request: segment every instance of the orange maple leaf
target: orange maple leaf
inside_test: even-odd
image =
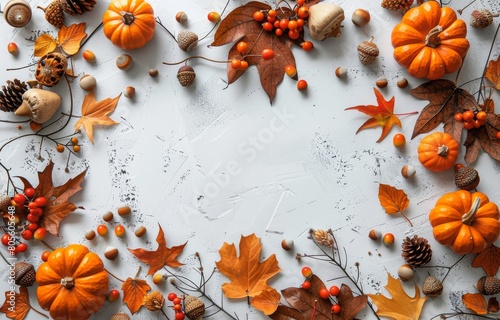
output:
[[[240,255],[238,258],[234,244],[224,243],[219,252],[221,260],[215,263],[220,272],[230,279],[232,282],[223,284],[222,289],[225,295],[229,298],[235,298],[254,297],[258,295],[263,291],[272,289],[266,281],[281,271],[278,265],[278,262],[274,254],[263,262],[260,262],[261,248],[260,239],[254,234],[247,236],[241,236],[239,247]]]
[[[479,293],[468,293],[463,295],[462,296],[462,301],[465,305],[468,308],[472,310],[477,314],[481,315],[488,314],[487,305],[487,303],[483,295]]]
[[[156,240],[158,244],[158,248],[154,251],[148,251],[142,248],[134,249],[128,249],[132,254],[136,256],[139,260],[149,265],[148,276],[153,274],[164,266],[168,266],[176,268],[184,264],[176,260],[177,256],[181,254],[187,242],[182,245],[169,248],[166,246],[166,242],[163,230],[159,225],[159,231]]]
[[[48,204],[43,209],[43,214],[40,218],[38,224],[51,234],[58,235],[59,226],[60,222],[72,212],[77,209],[77,206],[67,200],[82,189],[80,186],[84,179],[87,169],[82,172],[62,185],[56,187],[53,183],[52,175],[54,164],[51,160],[42,172],[38,172],[38,176],[39,184],[35,189],[37,196],[43,196],[48,200]],[[24,189],[32,186],[25,178],[19,177],[24,185]]]
[[[369,294],[368,296],[372,299],[373,303],[377,306],[377,310],[376,314],[379,316],[397,320],[411,320],[418,319],[427,297],[420,297],[420,289],[416,283],[415,286],[415,296],[413,297],[408,296],[404,290],[400,281],[388,274],[388,283],[385,287],[392,297],[391,299],[381,294]]]
[[[493,84],[496,90],[500,90],[500,55],[495,62],[495,60],[491,60],[489,63],[485,73],[485,77]]]
[[[271,290],[267,290],[263,291],[251,300],[251,305],[257,309],[261,311],[266,315],[270,315],[274,313],[277,309],[280,303],[281,296],[273,287]]]
[[[0,308],[0,312],[5,313],[6,317],[10,319],[19,320],[23,320],[27,314],[32,308],[29,301],[29,294],[27,288],[23,287],[20,287],[19,292],[14,294],[13,300],[10,295],[11,293],[10,291],[6,291],[5,294],[6,300]],[[11,303],[14,301],[14,304]]]
[[[382,141],[388,134],[393,125],[397,125],[401,128],[401,123],[398,117],[393,113],[394,109],[395,98],[393,97],[387,102],[379,91],[375,87],[374,90],[377,100],[378,105],[361,105],[347,108],[344,110],[357,110],[371,116],[357,131],[356,134],[362,130],[368,128],[372,128],[378,126],[382,126],[382,132],[380,137],[376,142]]]
[[[95,101],[95,96],[93,90],[85,96],[82,106],[82,117],[78,120],[74,126],[75,130],[79,130],[83,126],[89,138],[92,143],[94,142],[93,137],[93,125],[102,125],[107,126],[116,124],[118,123],[108,117],[108,114],[114,111],[121,95],[121,94],[114,98],[107,98],[103,100],[99,101]]]
[[[408,218],[403,212],[408,207],[410,202],[405,192],[392,186],[385,184],[379,184],[379,191],[378,195],[380,203],[385,209],[387,214],[393,214],[400,213],[409,223],[412,227],[411,221]]]
[[[57,39],[54,39],[51,35],[47,34],[43,34],[38,37],[35,41],[34,52],[34,56],[39,57],[54,51],[58,46],[61,47],[64,52],[70,56],[76,54],[79,50],[81,45],[81,41],[86,37],[85,28],[86,24],[87,23],[83,22],[78,24],[72,24],[71,26],[67,27],[63,25],[59,30]]]
[[[139,310],[143,304],[143,300],[147,293],[151,288],[146,281],[137,279],[133,279],[129,277],[123,283],[121,288],[123,292],[123,302],[127,304],[127,306],[132,314],[134,314],[139,311]]]
[[[496,276],[497,272],[500,265],[500,248],[495,246],[493,243],[484,250],[477,255],[472,262],[472,267],[479,268],[477,267],[482,267],[485,272],[488,276]]]

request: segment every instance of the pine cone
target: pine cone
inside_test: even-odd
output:
[[[0,91],[0,110],[7,112],[12,112],[16,111],[19,106],[21,105],[22,101],[22,96],[28,89],[27,84],[17,79],[11,81],[7,79],[7,86],[2,86],[2,91]]]
[[[403,241],[402,248],[403,249],[402,256],[408,264],[409,264],[413,267],[419,267],[423,266],[428,263],[431,259],[432,255],[432,250],[429,244],[427,239],[414,235],[413,238],[405,237],[407,238]]]
[[[96,4],[96,0],[57,0],[59,1],[63,11],[68,14],[73,16],[77,15],[81,15],[85,13],[86,12],[90,12]]]
[[[37,7],[45,12],[45,18],[50,24],[59,29],[60,28],[64,25],[64,16],[61,5],[59,1],[60,0],[54,0],[45,8],[43,8],[39,6]]]
[[[403,12],[405,12],[409,10],[414,1],[415,0],[383,0],[381,4],[383,8],[396,11],[399,10]]]

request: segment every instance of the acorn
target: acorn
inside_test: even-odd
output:
[[[440,280],[433,276],[428,276],[424,281],[422,285],[422,292],[426,295],[430,297],[436,297],[440,295],[442,293],[443,289],[443,285],[441,281]]]
[[[134,98],[135,94],[135,88],[131,86],[127,86],[124,91],[124,95],[125,97],[130,99]]]
[[[85,238],[88,240],[93,240],[95,238],[96,234],[94,230],[89,230],[85,231]]]
[[[196,75],[195,71],[194,70],[191,66],[186,65],[179,68],[179,69],[177,73],[177,77],[180,84],[184,87],[188,87],[194,82]]]
[[[192,296],[189,295],[184,298],[184,308],[185,314],[189,320],[201,320],[203,315],[205,312],[205,304],[199,298]]]
[[[287,251],[289,251],[293,249],[294,245],[294,241],[292,240],[287,239],[283,239],[281,243],[282,248]]]
[[[109,260],[115,260],[117,258],[118,254],[118,249],[114,247],[108,247],[105,249],[104,256]]]
[[[335,75],[339,78],[345,78],[347,75],[347,70],[343,67],[338,67],[335,71]]]
[[[402,76],[398,78],[396,84],[397,82],[397,86],[402,89],[407,87],[408,85],[408,80],[404,77]]]
[[[102,219],[107,222],[111,221],[112,219],[113,221],[113,213],[111,211],[107,211],[102,214]]]
[[[416,171],[414,167],[410,165],[406,165],[401,169],[401,173],[403,177],[408,179],[414,177],[416,173]]]
[[[412,267],[408,264],[402,264],[398,269],[398,275],[401,281],[406,282],[414,278],[414,273],[415,273]]]
[[[15,265],[14,269],[15,275],[15,284],[16,284],[22,287],[28,287],[33,285],[35,281],[36,277],[36,273],[33,265],[29,263],[25,262],[17,262]]]
[[[177,40],[179,48],[183,51],[188,52],[193,50],[196,49],[198,42],[198,35],[195,33],[191,31],[187,30],[181,30],[177,36]]]
[[[494,295],[500,293],[500,279],[499,279],[495,277],[487,276],[482,276],[477,282],[476,286],[478,290],[481,294],[488,295]]]
[[[475,10],[471,13],[470,24],[472,27],[479,28],[485,28],[489,26],[493,23],[493,18],[499,16],[499,14],[494,14],[490,11],[486,9],[478,9],[476,10]]]
[[[455,185],[459,188],[464,190],[468,190],[468,191],[476,189],[480,181],[480,178],[478,172],[474,168],[470,167],[461,167],[463,168],[458,169],[456,173],[455,174]]]
[[[132,67],[133,63],[133,60],[131,56],[127,54],[120,54],[116,59],[116,64],[119,69],[124,70],[128,70]]]
[[[359,44],[357,48],[358,52],[358,56],[362,64],[367,65],[373,63],[378,55],[379,55],[379,50],[377,46],[373,41],[374,37],[372,37],[367,41],[365,41]]]
[[[380,76],[382,77],[377,78],[375,82],[376,86],[379,88],[383,88],[387,87],[388,83],[388,81],[384,76]]]
[[[5,5],[3,10],[3,14],[5,19],[7,23],[13,27],[18,28],[24,27],[26,25],[30,22],[32,16],[32,12],[30,4],[24,0],[9,0]]]
[[[177,21],[178,22],[182,24],[186,23],[188,21],[188,17],[186,13],[182,11],[181,11],[177,13],[175,17]]]
[[[145,235],[146,231],[147,231],[145,226],[139,226],[134,230],[134,234],[138,237],[143,237],[141,236]]]
[[[84,75],[80,80],[80,86],[83,90],[88,91],[89,91],[93,90],[96,86],[97,82],[95,77],[87,74],[88,75]]]
[[[382,235],[380,231],[379,230],[371,229],[368,234],[369,238],[375,241],[379,241],[377,240],[381,239]]]
[[[367,10],[361,9],[357,9],[353,12],[352,17],[352,23],[359,27],[364,26],[369,23],[370,19],[370,14]]]
[[[126,313],[120,312],[116,314],[111,317],[110,320],[130,320],[130,318]]]
[[[60,1],[52,1],[47,7],[43,8],[44,7],[37,6],[37,8],[42,10],[45,14],[45,18],[50,24],[59,29],[64,25],[64,14]]]

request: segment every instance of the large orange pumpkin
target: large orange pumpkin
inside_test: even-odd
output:
[[[152,39],[156,23],[152,6],[143,0],[112,0],[102,19],[103,23],[104,33],[109,40],[115,45],[123,49],[128,50],[136,49],[142,47]]]
[[[431,171],[438,172],[450,169],[455,163],[457,159],[459,151],[459,145],[450,134],[441,132],[434,132],[424,137],[421,141],[418,147],[418,158],[424,167]]]
[[[497,240],[500,234],[500,223],[499,219],[500,215],[498,207],[495,203],[490,202],[487,196],[480,192],[471,193],[465,190],[460,190],[455,192],[447,193],[438,200],[434,208],[430,211],[429,218],[430,222],[433,227],[433,233],[436,240],[440,243],[451,247],[453,251],[459,254],[478,253],[482,251],[490,244]]]
[[[78,320],[83,320],[88,319],[90,315],[100,310],[106,299],[106,294],[108,290],[108,275],[104,268],[103,262],[98,255],[88,250],[88,248],[80,244],[73,244],[64,248],[60,248],[52,252],[49,256],[47,262],[41,264],[36,273],[36,281],[38,285],[37,292],[38,301],[41,307],[45,310],[49,310],[51,318],[65,320],[69,319]]]
[[[452,73],[459,69],[469,48],[469,43],[466,38],[467,30],[466,23],[458,18],[453,9],[446,7],[441,8],[437,1],[430,1],[411,9],[404,15],[402,21],[393,29],[391,38],[394,49],[394,57],[398,63],[408,69],[408,73],[414,77],[432,80],[441,78],[446,74]]]

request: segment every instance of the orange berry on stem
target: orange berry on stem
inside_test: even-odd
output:
[[[110,302],[114,302],[118,300],[120,296],[120,292],[118,290],[114,289],[113,289],[109,291],[107,295],[107,300]]]
[[[326,288],[321,288],[319,292],[319,296],[323,299],[328,299],[330,295],[329,290]]]
[[[254,11],[253,17],[255,21],[260,22],[264,20],[264,13],[260,11],[256,11],[255,13]]]
[[[247,61],[243,60],[241,62],[241,68],[239,69],[244,70],[248,69],[249,65]]]
[[[284,33],[282,29],[281,28],[277,28],[276,30],[275,28],[275,35],[279,37],[281,37],[283,34]]]
[[[466,166],[465,165],[461,163],[456,163],[454,166],[454,171],[455,173],[462,168]]]
[[[341,308],[340,305],[336,304],[334,304],[333,306],[332,304],[331,311],[332,313],[336,314],[340,313]]]
[[[268,12],[268,17],[276,17],[277,15],[277,11],[273,9],[270,9]]]
[[[274,28],[272,23],[268,22],[266,22],[262,23],[262,25],[263,30],[264,30],[269,32],[273,30],[273,28]]]
[[[306,280],[302,283],[301,288],[302,288],[306,290],[309,290],[310,289],[312,285],[310,281]]]
[[[329,292],[331,296],[337,296],[340,294],[340,290],[339,287],[334,285],[330,287]]]
[[[459,112],[460,113],[455,113],[454,117],[455,121],[460,122],[464,121],[463,120],[463,114]]]
[[[288,24],[289,26],[289,20],[287,19],[283,19],[279,20],[279,27],[284,30],[288,29],[289,28]]]
[[[95,54],[91,51],[89,50],[85,50],[82,55],[84,59],[88,62],[95,62],[96,58]]]
[[[79,145],[74,145],[73,147],[73,151],[76,152],[80,152],[81,148]]]
[[[463,113],[463,120],[465,121],[469,121],[474,119],[474,113],[470,110],[468,110]]]
[[[304,19],[308,17],[309,15],[309,8],[304,6],[303,6],[299,8],[297,13],[298,17]]]
[[[313,273],[310,267],[304,266],[306,267],[303,267],[301,271],[303,276],[306,278],[307,278],[311,277]]]
[[[235,70],[237,70],[241,68],[241,60],[237,59],[233,59],[231,62],[231,67]]]
[[[46,232],[45,228],[41,228],[41,227],[35,230],[34,234],[33,238],[37,240],[43,240],[45,237],[46,236]]]
[[[17,44],[13,42],[9,42],[11,43],[8,43],[7,48],[9,53],[13,55],[17,55],[19,52]]]
[[[302,28],[305,24],[305,20],[300,18],[296,20],[297,24],[297,28]]]
[[[484,111],[479,111],[476,115],[476,119],[479,120],[486,120],[487,116],[487,113]]]
[[[468,130],[473,129],[474,127],[474,121],[472,120],[468,120],[463,122],[463,127]]]
[[[246,54],[246,53],[248,50],[248,46],[247,42],[241,41],[237,44],[237,51],[242,54]]]
[[[500,139],[500,132],[499,130],[496,134],[496,138],[499,139]]]
[[[264,49],[263,48],[262,54],[262,58],[265,60],[269,60],[273,58],[274,58],[275,54],[273,50],[268,48]]]
[[[291,30],[297,29],[298,28],[298,24],[297,21],[293,20],[290,20],[288,23],[288,28]]]
[[[63,153],[64,151],[64,145],[59,144],[59,145],[56,146],[56,151],[60,153]]]
[[[289,38],[293,40],[297,40],[300,36],[300,31],[297,29],[293,29],[295,30],[289,30],[288,35]]]

